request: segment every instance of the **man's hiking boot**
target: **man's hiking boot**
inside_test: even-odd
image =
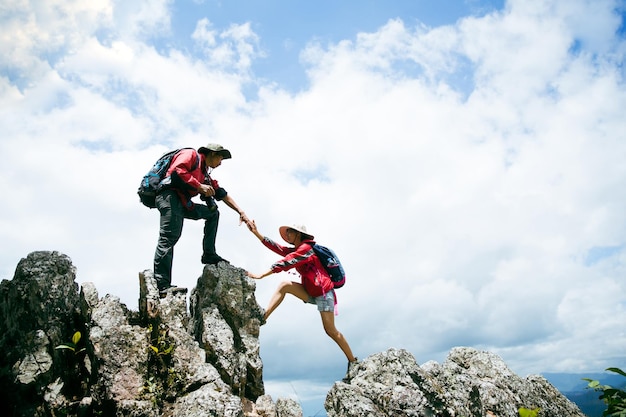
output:
[[[357,359],[356,356],[354,361],[350,361],[348,362],[347,371],[345,376],[342,380],[342,382],[347,383],[351,381],[354,376],[354,374],[359,363],[358,358]]]
[[[169,286],[169,287],[162,289],[159,290],[159,292],[160,298],[164,298],[169,294],[186,294],[188,290],[186,289],[188,288],[173,286]]]
[[[200,261],[204,264],[211,264],[216,265],[220,262],[224,261],[222,262],[230,263],[225,259],[216,254],[210,254],[208,255],[203,255]]]

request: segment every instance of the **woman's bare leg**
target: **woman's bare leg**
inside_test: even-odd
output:
[[[341,332],[336,329],[334,321],[334,312],[324,311],[320,313],[324,329],[327,335],[336,342],[343,352],[347,358],[350,363],[356,360],[347,341],[344,337]]]
[[[287,293],[291,294],[306,302],[309,298],[309,296],[302,284],[294,282],[282,282],[277,289],[270,300],[269,304],[264,315],[265,321],[275,309],[280,305],[284,298]]]

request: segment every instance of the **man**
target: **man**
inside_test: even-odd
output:
[[[209,144],[196,150],[190,148],[181,150],[173,157],[160,191],[156,197],[156,204],[160,214],[160,232],[154,260],[154,273],[161,296],[173,291],[184,290],[171,284],[171,276],[174,248],[182,233],[183,222],[185,218],[194,220],[205,219],[202,260],[203,264],[216,264],[221,261],[228,262],[216,254],[215,243],[219,219],[219,213],[215,200],[222,201],[239,214],[241,222],[248,224],[249,220],[230,195],[210,175],[213,169],[221,165],[222,160],[231,158],[231,152],[218,144]],[[194,203],[191,198],[199,194],[206,205]]]

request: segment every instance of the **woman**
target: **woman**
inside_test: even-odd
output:
[[[282,282],[273,295],[263,317],[264,322],[280,304],[283,300],[286,294],[294,295],[306,303],[316,304],[320,313],[323,326],[327,335],[336,342],[345,355],[348,361],[348,370],[344,381],[349,381],[352,369],[358,362],[344,336],[335,328],[334,315],[336,301],[333,283],[312,248],[314,236],[308,234],[305,225],[280,226],[279,231],[282,238],[294,247],[286,247],[279,244],[259,233],[254,220],[247,223],[250,231],[269,249],[284,257],[279,261],[273,264],[269,270],[261,274],[248,273],[249,278],[260,279],[275,273],[295,268],[301,276],[301,283],[295,282]]]

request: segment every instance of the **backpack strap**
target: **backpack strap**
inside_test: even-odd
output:
[[[196,149],[195,154],[196,152],[196,158],[192,166],[191,170],[193,171],[198,168],[200,159],[199,153]]]

